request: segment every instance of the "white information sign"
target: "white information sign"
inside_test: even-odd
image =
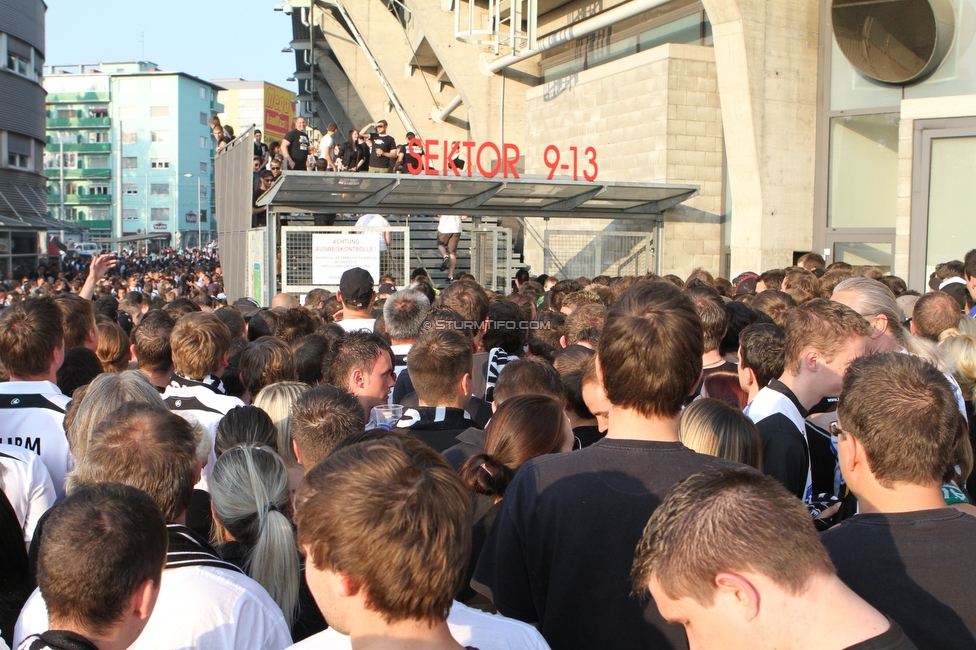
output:
[[[372,233],[350,234],[316,233],[312,234],[312,254],[313,284],[317,286],[337,286],[343,272],[351,268],[359,267],[369,271],[375,282],[380,276],[380,232]]]

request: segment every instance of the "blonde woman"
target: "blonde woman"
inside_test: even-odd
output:
[[[695,401],[683,411],[680,422],[679,439],[686,446],[699,453],[718,457],[748,465],[761,471],[762,461],[762,445],[760,435],[754,423],[740,411],[717,399],[706,398]]]
[[[290,488],[292,493],[296,490],[304,475],[304,470],[299,464],[294,452],[290,427],[290,414],[293,406],[300,395],[310,388],[305,382],[285,381],[268,385],[260,391],[254,401],[254,405],[261,409],[268,414],[277,427],[278,435],[277,451],[285,463],[288,470]]]
[[[299,596],[299,561],[294,533],[290,519],[291,509],[287,470],[283,461],[274,450],[263,446],[241,445],[225,451],[217,460],[209,482],[216,546],[223,560],[233,563],[265,588],[281,609],[290,629],[294,626]]]

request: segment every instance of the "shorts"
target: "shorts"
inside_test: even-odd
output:
[[[383,173],[390,173],[390,168],[370,167],[368,169],[368,173],[374,174]]]
[[[442,233],[438,232],[437,237],[437,244],[445,246],[449,254],[455,254],[457,250],[460,238],[460,233]]]

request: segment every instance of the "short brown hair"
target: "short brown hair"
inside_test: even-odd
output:
[[[79,485],[114,481],[141,489],[152,497],[168,522],[173,523],[188,507],[195,482],[197,438],[192,427],[186,420],[160,407],[143,403],[128,402],[121,405],[111,418],[101,423],[91,434],[88,450],[83,457],[77,471]]]
[[[739,354],[739,364],[743,367],[752,370],[755,375],[757,383],[761,388],[767,386],[772,379],[777,379],[783,374],[785,361],[785,349],[786,335],[783,329],[776,325],[764,323],[754,323],[743,329],[739,336],[740,349]]]
[[[864,446],[870,471],[882,485],[889,488],[898,482],[921,484],[941,483],[943,475],[953,458],[953,448],[959,411],[951,386],[942,372],[926,361],[913,355],[892,352],[875,354],[857,360],[848,368],[838,407],[840,426]]]
[[[347,436],[363,429],[366,423],[363,407],[355,397],[343,388],[327,385],[320,385],[304,392],[296,400],[290,416],[290,429],[292,438],[297,446],[303,467],[309,470],[330,454],[338,443]]]
[[[216,372],[220,365],[223,355],[229,350],[231,342],[230,329],[212,313],[195,312],[184,315],[177,321],[170,336],[171,350],[176,373],[189,379],[198,380]]]
[[[466,280],[457,280],[449,285],[442,291],[433,305],[435,309],[445,308],[454,310],[461,314],[466,321],[475,324],[475,329],[479,328],[488,316],[489,302],[487,294],[483,288],[474,281]]]
[[[441,455],[414,439],[389,437],[381,440],[363,442],[337,451],[307,473],[297,496],[298,541],[316,568],[346,573],[364,588],[366,608],[381,614],[386,621],[416,620],[435,624],[445,620],[454,598],[461,587],[470,555],[472,505],[470,496],[453,469]]]
[[[67,293],[57,294],[55,300],[61,308],[64,328],[64,339],[66,349],[84,345],[89,332],[95,327],[94,310],[93,303],[75,294]]]
[[[943,291],[932,291],[921,296],[915,304],[912,314],[912,321],[918,336],[937,342],[939,335],[946,330],[958,326],[962,312],[957,301],[950,295]]]
[[[817,253],[810,252],[801,256],[797,261],[796,265],[812,272],[816,269],[823,270],[826,268],[826,263],[824,258]]]
[[[827,361],[832,360],[846,344],[856,337],[867,337],[870,333],[870,327],[867,321],[851,308],[831,300],[817,299],[808,302],[791,311],[787,320],[786,333],[784,368],[794,374],[799,374],[804,349],[813,348],[819,351]]]
[[[238,364],[238,369],[243,383],[250,393],[255,398],[262,388],[271,384],[281,381],[297,381],[297,374],[295,358],[293,351],[287,344],[275,338],[264,336],[250,343],[242,352]]]
[[[796,301],[788,294],[782,291],[776,290],[766,290],[755,295],[749,303],[751,307],[767,315],[772,319],[774,323],[785,329],[787,319],[790,311],[796,307]]]
[[[166,371],[173,365],[170,338],[175,322],[167,312],[157,309],[149,312],[133,330],[131,335],[132,343],[135,347],[138,368],[152,372]]]
[[[560,375],[552,365],[535,357],[527,357],[511,361],[505,365],[498,377],[493,392],[493,401],[499,405],[511,398],[522,395],[534,394],[550,396],[560,401],[564,399],[565,392]]]
[[[97,350],[97,355],[102,365],[104,372],[122,372],[128,369],[128,365],[130,358],[130,345],[129,338],[121,327],[116,322],[103,321],[98,324],[98,330],[99,336]]]
[[[356,331],[347,334],[337,342],[328,371],[323,374],[325,382],[345,389],[353,372],[358,369],[367,372],[371,372],[381,354],[388,354],[393,357],[389,344],[380,336],[371,332],[361,331]]]
[[[54,300],[47,298],[30,298],[14,305],[7,309],[0,318],[0,357],[10,375],[22,379],[44,375],[51,370],[53,352],[63,344],[63,322],[61,309]]]
[[[622,295],[608,315],[598,350],[598,355],[608,399],[612,405],[635,410],[645,417],[673,417],[679,413],[686,399],[698,381],[702,370],[703,339],[700,320],[689,297],[670,283],[639,281]]]
[[[594,345],[598,344],[606,318],[607,311],[602,302],[581,305],[576,308],[571,315],[567,316],[565,334],[567,346],[577,344],[584,341]]]
[[[565,295],[562,299],[561,308],[566,307],[574,311],[584,305],[599,305],[604,306],[604,303],[599,294],[591,290],[586,289],[574,292]]]
[[[166,561],[168,538],[166,523],[159,509],[149,496],[136,488],[112,482],[104,482],[77,491],[51,510],[45,520],[43,537],[39,538],[37,582],[51,617],[73,622],[93,631],[104,631],[121,620],[137,588],[149,579],[159,586]]]
[[[470,340],[458,332],[451,330],[435,330],[421,335],[411,348],[407,358],[407,365],[410,377],[420,400],[429,405],[442,405],[455,402],[458,384],[463,375],[472,373],[473,355]]]
[[[797,267],[792,267],[787,270],[786,276],[783,281],[783,291],[788,294],[795,300],[797,304],[802,304],[816,298],[820,297],[820,290],[819,281],[813,273],[805,269]]]
[[[775,479],[747,469],[716,469],[695,474],[677,483],[651,517],[637,546],[631,575],[635,593],[645,593],[652,577],[671,600],[689,597],[706,608],[714,603],[715,578],[719,573],[749,571],[764,575],[790,594],[801,594],[815,576],[836,574],[827,552],[821,543],[806,508]]]
[[[729,318],[728,309],[722,299],[716,292],[702,289],[692,289],[687,292],[693,303],[700,320],[703,333],[705,351],[718,350],[728,328]]]

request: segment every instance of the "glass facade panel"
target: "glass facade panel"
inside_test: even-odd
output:
[[[931,140],[926,266],[926,275],[934,271],[936,264],[951,260],[961,260],[972,247],[972,233],[976,225],[976,219],[973,215],[972,206],[976,204],[976,143],[976,137],[960,137],[956,138],[936,138]]]
[[[870,79],[858,72],[845,57],[833,37],[831,43],[830,110],[835,111],[894,106],[899,106],[902,98],[902,88],[898,86],[890,86]]]
[[[639,37],[640,50],[644,51],[665,43],[693,44],[697,45],[701,44],[701,29],[702,17],[700,13],[695,13],[641,33]]]
[[[834,228],[894,228],[897,209],[897,181],[899,130],[899,118],[897,114],[876,114],[878,115],[841,116],[830,119],[830,148],[827,226]]]
[[[854,266],[878,266],[883,273],[890,273],[892,265],[892,245],[888,243],[839,242],[834,244],[834,253],[833,262],[845,262]]]

